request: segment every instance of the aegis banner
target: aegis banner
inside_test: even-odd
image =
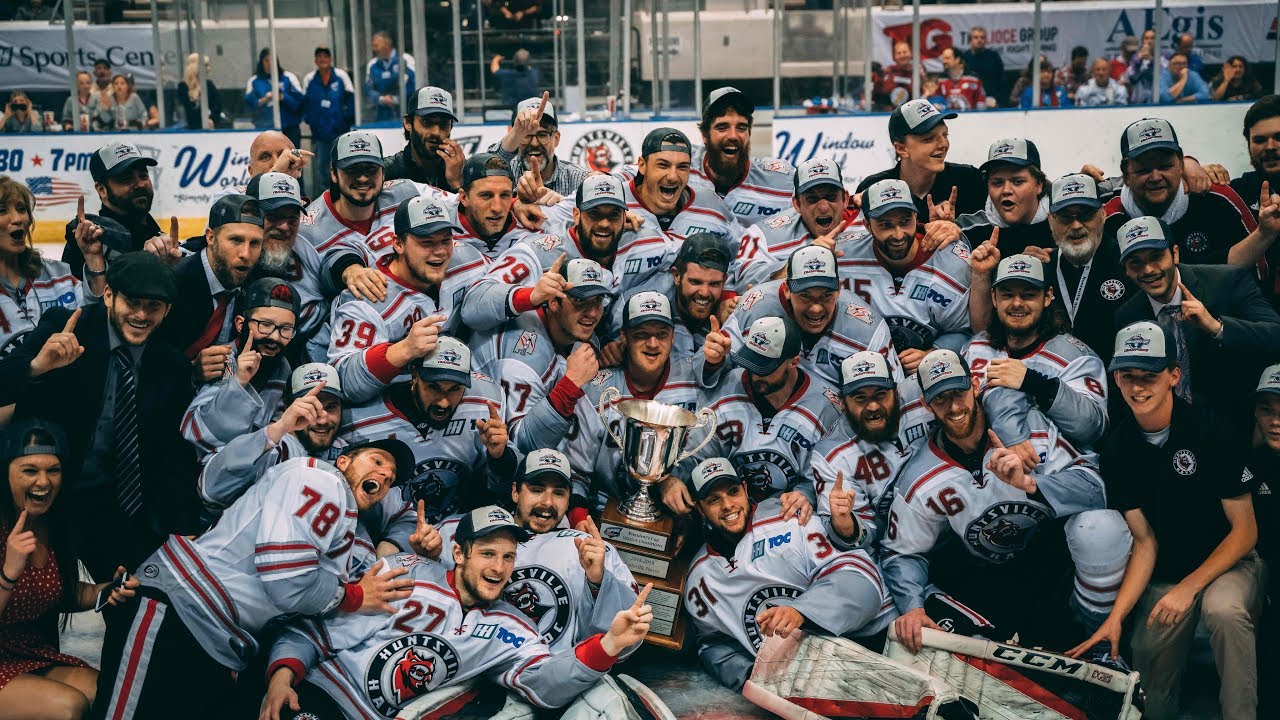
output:
[[[1230,4],[1169,0],[1164,5],[1162,48],[1172,47],[1174,37],[1188,32],[1207,64],[1216,64],[1238,53],[1253,63],[1274,61],[1276,3],[1259,0],[1244,0]],[[947,47],[968,48],[970,29],[983,26],[988,32],[988,49],[1001,54],[1007,71],[1019,68],[1030,62],[1034,35],[1034,12],[1029,3],[971,6],[929,6],[921,8],[920,44],[927,71],[941,71],[940,55]],[[1079,45],[1088,48],[1091,57],[1116,55],[1125,36],[1140,37],[1146,29],[1155,27],[1156,12],[1152,2],[1139,0],[1044,3],[1041,27],[1041,51],[1057,66],[1069,61],[1070,48]],[[910,43],[912,31],[910,4],[902,10],[877,10],[873,13],[876,61],[892,64],[892,45],[898,42]]]
[[[76,25],[73,30],[76,48],[72,57],[68,58],[64,26],[33,22],[0,24],[0,73],[5,87],[35,90],[60,90],[69,88],[69,72],[90,71],[96,59],[105,58],[116,68],[133,73],[139,88],[155,88],[156,60],[150,25]],[[165,50],[162,60],[170,68],[179,66],[174,50]]]

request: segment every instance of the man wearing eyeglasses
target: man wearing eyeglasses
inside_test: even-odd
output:
[[[220,382],[205,385],[188,406],[181,425],[183,436],[196,447],[200,455],[214,452],[238,436],[265,427],[283,408],[283,397],[292,369],[283,352],[295,335],[300,306],[299,295],[289,283],[275,278],[262,278],[251,283],[245,289],[234,319],[236,335]]]
[[[558,123],[553,105],[540,97],[532,97],[518,103],[513,109],[510,128],[500,141],[488,149],[508,162],[515,177],[523,179],[528,171],[536,169],[540,177],[540,182],[527,183],[532,193],[538,185],[565,197],[573,195],[586,177],[589,171],[581,165],[558,158],[555,154],[561,139]],[[534,201],[538,197],[521,197],[527,201]]]

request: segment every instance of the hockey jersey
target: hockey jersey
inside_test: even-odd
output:
[[[514,446],[509,445],[510,467],[490,457],[475,426],[476,421],[490,419],[490,404],[498,405],[500,416],[503,398],[495,382],[481,373],[472,372],[471,381],[453,415],[442,430],[428,424],[418,409],[409,383],[396,383],[368,402],[344,407],[340,436],[350,444],[388,438],[400,439],[414,452],[416,466],[409,480],[387,494],[381,505],[388,526],[407,520],[407,530],[386,530],[387,538],[403,549],[408,548],[407,538],[416,524],[416,507],[419,500],[424,501],[427,520],[435,522],[461,509],[467,501],[486,496],[490,487],[509,489],[515,470]],[[371,528],[376,534],[381,528]]]
[[[653,212],[639,200],[636,187],[635,168],[630,166],[620,172],[615,172],[624,182],[624,195],[630,212],[637,214],[648,224],[661,228],[676,240],[681,240],[696,232],[708,232],[729,242],[732,255],[737,253],[738,245],[743,229],[724,202],[715,192],[714,187],[692,175],[686,190],[687,195],[679,211],[665,226]]]
[[[1071,335],[1059,334],[1038,342],[1026,350],[1012,355],[1006,350],[992,348],[989,335],[984,331],[975,336],[965,348],[963,354],[973,376],[980,380],[984,408],[994,429],[1007,447],[1029,438],[1026,414],[1033,404],[1050,419],[1070,443],[1089,448],[1102,436],[1107,424],[1107,376],[1101,359],[1086,345]],[[1012,357],[1022,360],[1027,368],[1055,381],[1056,387],[1051,405],[1044,407],[1028,389],[1029,384],[1025,379],[1021,390],[987,386],[986,368],[992,359]]]
[[[880,352],[886,358],[895,382],[901,383],[903,374],[892,340],[890,326],[864,300],[854,296],[852,291],[845,289],[838,294],[833,318],[824,333],[815,337],[806,336],[802,350],[800,367],[826,382],[837,386],[840,382],[840,365],[847,356],[865,350]],[[730,337],[735,350],[742,346],[744,332],[757,320],[763,317],[791,317],[791,305],[782,296],[784,280],[774,280],[757,286],[743,296],[723,327]]]
[[[58,261],[42,259],[39,274],[33,279],[24,279],[19,288],[4,287],[4,292],[0,292],[0,357],[6,356],[21,344],[26,334],[35,328],[44,312],[51,307],[62,307],[72,311],[85,304],[81,282],[72,273],[68,264]]]
[[[553,654],[534,627],[512,606],[500,600],[486,607],[464,608],[459,602],[452,571],[415,555],[403,554],[386,557],[378,572],[405,566],[414,584],[411,597],[391,602],[397,613],[350,614],[298,621],[282,634],[271,651],[271,671],[283,665],[323,690],[341,707],[346,717],[359,719],[392,718],[416,697],[478,677],[489,679],[537,707],[563,707],[598,680],[613,663],[595,641],[593,652],[577,648]],[[596,667],[588,666],[580,657],[587,657]]]
[[[216,451],[239,435],[264,427],[272,421],[282,409],[283,396],[291,373],[290,363],[281,354],[271,374],[259,388],[255,388],[252,379],[248,385],[242,385],[236,377],[238,356],[238,349],[228,356],[222,380],[202,386],[190,403],[181,423],[180,430],[184,438],[193,445],[201,456]],[[264,372],[265,368],[260,366],[258,372]]]
[[[768,282],[774,274],[782,270],[789,255],[796,250],[812,244],[814,237],[804,223],[798,211],[788,210],[750,226],[743,236],[736,260],[732,268],[731,286],[744,293],[748,287]],[[837,241],[851,240],[865,235],[864,221],[859,211],[855,208],[846,210],[842,219],[848,224],[844,232],[837,236]]]
[[[371,397],[398,377],[408,379],[405,375],[385,362],[385,343],[393,343],[403,339],[417,320],[436,314],[446,315],[442,330],[447,334],[457,334],[463,327],[458,310],[465,291],[484,271],[484,263],[476,251],[468,246],[456,244],[443,281],[433,295],[413,289],[408,283],[392,273],[390,267],[393,255],[379,260],[377,266],[386,279],[386,298],[377,302],[357,299],[349,290],[342,291],[332,306],[329,323],[310,341],[308,349],[313,360],[330,364],[339,372],[345,401],[360,402]]]
[[[586,498],[598,509],[611,497],[623,497],[634,489],[626,474],[621,451],[611,434],[622,435],[622,418],[615,408],[616,402],[605,407],[603,419],[597,409],[602,395],[608,387],[618,390],[618,402],[634,399],[650,400],[680,407],[692,412],[698,408],[699,392],[690,356],[674,360],[674,352],[664,379],[654,391],[641,393],[632,388],[623,367],[601,369],[584,389],[584,395],[575,405],[575,414],[566,431],[564,449],[574,474],[574,495]],[[685,444],[700,442],[704,433],[713,432],[713,428],[703,428],[690,431]]]
[[[946,99],[947,109],[957,111],[980,110],[986,108],[986,96],[981,81],[975,76],[966,74],[958,78],[953,78],[945,75],[939,79],[939,91]]]
[[[586,533],[562,527],[546,533],[535,534],[518,546],[514,570],[502,598],[521,612],[539,631],[541,640],[555,652],[564,651],[594,635],[606,633],[616,613],[631,607],[637,599],[638,587],[631,572],[612,545],[606,542],[605,570],[599,590],[593,597],[574,539],[591,537]],[[452,549],[459,516],[452,516],[437,526],[442,541],[441,564],[450,570],[454,567]]]
[[[339,437],[328,450],[312,456],[294,434],[286,434],[278,444],[269,443],[265,427],[238,436],[206,458],[197,480],[197,492],[210,514],[208,525],[272,467],[289,459],[313,457],[327,463],[333,463],[347,443]]]
[[[476,233],[469,220],[454,201],[450,206],[451,213],[456,214],[458,226],[462,232],[455,231],[454,238],[459,244],[466,244],[472,246],[485,260],[487,266],[508,250],[522,238],[534,231],[523,226],[513,215],[509,215],[507,223],[501,235],[493,241],[492,248]]]
[[[745,482],[753,500],[759,501],[771,496],[794,490],[804,493],[812,503],[815,499],[813,487],[806,472],[813,449],[824,435],[840,421],[843,408],[838,391],[818,377],[802,372],[799,383],[785,405],[771,417],[765,417],[759,407],[767,401],[754,395],[746,379],[746,370],[735,369],[723,374],[718,387],[705,391],[699,407],[710,407],[717,415],[716,435],[695,455],[680,466],[679,477],[686,479],[697,462],[712,457],[729,458],[738,476]]]
[[[776,158],[751,158],[746,172],[721,198],[743,228],[748,228],[757,223],[791,207],[795,169],[789,162]],[[705,146],[698,145],[694,150],[691,160],[691,176],[715,188],[714,177],[707,171]]]
[[[370,230],[366,234],[354,224],[340,217],[333,205],[330,191],[326,191],[309,205],[301,220],[299,236],[307,239],[317,251],[321,259],[322,281],[328,283],[335,261],[344,255],[354,254],[362,260],[362,264],[371,267],[381,258],[393,252],[394,232],[394,216],[399,204],[405,200],[422,195],[431,197],[441,202],[452,215],[456,217],[456,196],[451,193],[404,179],[384,181],[383,188],[375,202]],[[330,288],[330,293],[335,293],[342,288]]]
[[[1028,546],[1040,523],[1106,507],[1105,490],[1097,468],[1096,454],[1075,449],[1039,411],[1029,412],[1030,440],[1042,459],[1031,475],[1037,482],[1037,493],[1033,496],[1006,483],[985,467],[995,447],[986,447],[980,473],[972,473],[954,460],[940,447],[937,430],[917,446],[895,481],[894,492],[882,543],[882,570],[900,613],[922,606],[929,583],[927,553],[946,543],[957,543],[962,555],[976,564],[1002,564],[1014,558]]]
[[[765,638],[761,635],[756,616],[771,606],[795,607],[809,623],[832,635],[868,636],[881,631],[894,618],[893,605],[874,560],[863,550],[840,551],[831,545],[820,520],[815,516],[802,525],[797,518],[783,519],[779,500],[770,499],[753,506],[747,528],[730,556],[722,555],[709,544],[703,546],[693,560],[684,587],[685,608],[698,635],[698,654],[706,670],[727,686],[740,688],[750,671],[755,655]]]
[[[924,350],[935,347],[945,347],[958,350],[970,336],[968,300],[970,282],[969,247],[963,237],[935,253],[918,249],[907,270],[900,274],[887,268],[877,254],[870,233],[837,244],[838,264],[842,284],[880,314],[889,326],[897,352],[910,348]]]
[[[341,583],[350,579],[349,560],[357,529],[358,512],[354,496],[343,475],[333,465],[311,458],[298,456],[273,467],[224,512],[216,526],[195,539],[174,534],[136,572],[143,585],[163,591],[189,631],[214,660],[232,670],[243,670],[258,648],[254,635],[277,617],[290,614],[317,615],[337,607],[343,596]]]
[[[830,531],[830,495],[839,474],[843,474],[843,488],[856,492],[855,513],[865,529],[865,542],[874,541],[879,534],[892,499],[892,482],[912,453],[913,446],[928,433],[933,416],[923,402],[918,384],[911,378],[898,386],[899,422],[897,437],[876,444],[859,437],[847,413],[843,413],[839,424],[817,444],[810,458],[809,470],[814,483],[817,500],[814,511],[822,517]],[[828,533],[836,545],[842,544],[837,535]]]

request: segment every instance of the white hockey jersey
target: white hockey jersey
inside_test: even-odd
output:
[[[935,347],[945,347],[958,350],[968,338],[970,324],[968,302],[970,279],[968,243],[962,237],[940,251],[929,253],[919,250],[906,271],[900,275],[886,267],[877,255],[871,235],[864,231],[860,236],[855,234],[837,243],[839,273],[842,285],[871,305],[889,326],[895,347],[899,352],[908,348],[925,350]],[[943,340],[943,345],[938,344],[940,336],[955,333],[952,337]]]
[[[729,242],[731,256],[736,254],[743,229],[724,202],[715,192],[714,187],[691,175],[686,191],[688,199],[664,231],[677,240],[681,240],[696,232],[708,232]],[[621,173],[615,172],[623,181],[624,195],[630,212],[638,214],[646,223],[658,227],[663,227],[657,216],[639,200],[636,190],[634,168],[629,167]]]
[[[1083,447],[1090,447],[1102,436],[1107,424],[1107,380],[1105,367],[1095,352],[1074,336],[1058,334],[1037,343],[1016,355],[1028,368],[1059,383],[1050,407],[1043,407],[1029,391],[1034,385],[1025,380],[1020,390],[987,386],[986,366],[992,359],[1010,357],[1009,351],[992,348],[989,335],[984,331],[975,336],[964,349],[963,354],[973,376],[979,379],[983,393],[983,405],[997,434],[1007,446],[1026,440],[1030,431],[1026,423],[1026,412],[1033,404],[1051,420],[1069,441]]]
[[[516,466],[515,446],[508,444],[510,459],[505,463],[491,458],[475,426],[476,421],[490,419],[490,404],[496,405],[502,415],[503,397],[496,384],[487,376],[473,371],[471,381],[453,415],[443,430],[432,427],[417,407],[409,383],[396,383],[368,402],[344,407],[339,435],[350,445],[386,438],[400,439],[412,450],[417,464],[408,482],[391,490],[381,504],[388,528],[402,519],[407,520],[407,527],[401,529],[369,528],[374,533],[384,530],[387,538],[403,549],[408,549],[407,538],[416,525],[416,507],[418,499],[424,501],[427,520],[434,522],[461,510],[467,500],[485,496],[491,486],[508,491]]]
[[[386,557],[377,570],[406,567],[414,584],[411,597],[391,602],[397,613],[343,614],[323,619],[299,620],[276,641],[271,653],[271,669],[284,665],[325,691],[343,710],[345,717],[366,720],[396,717],[397,711],[424,694],[480,677],[493,681],[539,708],[564,706],[597,681],[612,663],[606,662],[593,669],[583,662],[573,648],[555,654],[542,642],[537,630],[512,606],[500,600],[487,607],[462,608],[453,585],[453,572],[413,554],[403,554]]]
[[[733,268],[732,286],[744,292],[747,287],[768,282],[774,274],[782,270],[789,255],[796,250],[812,244],[814,238],[805,225],[799,212],[791,208],[767,219],[761,220],[746,229]],[[837,238],[837,242],[854,239],[865,234],[862,217],[858,209],[847,209],[841,219],[849,225]]]
[[[394,216],[400,202],[423,194],[439,201],[456,217],[456,195],[405,179],[384,181],[382,190],[376,199],[370,229],[367,233],[339,216],[333,205],[330,191],[326,191],[309,205],[301,219],[299,236],[307,239],[317,251],[321,259],[322,280],[327,283],[335,260],[346,254],[354,254],[361,258],[363,264],[372,268],[379,259],[393,252],[394,232]],[[335,293],[342,288],[330,288],[330,293]]]
[[[811,624],[832,635],[866,636],[881,631],[894,618],[893,607],[874,559],[863,550],[839,550],[831,545],[820,520],[815,516],[802,525],[797,518],[783,520],[780,502],[773,498],[754,505],[746,532],[729,554],[723,555],[710,544],[704,545],[692,561],[684,588],[684,604],[698,635],[698,652],[705,668],[727,686],[741,686],[763,639],[755,616],[772,606],[792,606]]]
[[[298,457],[276,465],[230,506],[208,532],[193,539],[175,534],[135,570],[143,585],[164,591],[186,627],[215,661],[232,670],[243,670],[258,648],[254,635],[275,618],[287,614],[318,615],[336,607],[342,598],[341,583],[351,579],[349,561],[357,530],[357,505],[346,479],[333,465],[312,458]]]
[[[341,453],[347,443],[339,437],[328,450],[312,456],[294,434],[286,434],[277,445],[268,441],[265,428],[260,428],[236,437],[216,452],[207,457],[197,479],[197,491],[208,512],[210,524],[229,506],[272,467],[289,459],[310,457],[332,464]]]
[[[897,438],[874,444],[858,436],[846,411],[832,431],[818,443],[810,457],[810,471],[817,495],[816,514],[830,521],[830,495],[839,474],[843,474],[843,487],[856,493],[855,512],[866,531],[866,541],[872,541],[878,536],[892,499],[892,482],[911,455],[914,445],[925,437],[934,417],[923,402],[918,384],[912,378],[899,384],[899,422]],[[839,539],[832,533],[832,539],[839,543]]]
[[[1030,440],[1042,459],[1032,474],[1039,489],[1034,497],[1000,480],[985,466],[995,448],[987,446],[980,473],[972,473],[953,459],[940,447],[937,430],[917,446],[897,478],[882,544],[882,567],[892,595],[902,613],[923,605],[929,581],[926,554],[943,542],[955,542],[975,564],[1001,564],[1009,561],[1027,546],[1039,523],[1105,507],[1105,490],[1097,468],[1096,455],[1074,448],[1038,410],[1029,412]]]
[[[326,297],[323,289],[329,284],[329,280],[323,277],[321,257],[315,248],[300,234],[293,244],[291,267],[282,278],[290,283],[300,301],[300,311],[296,322],[297,328],[296,340],[308,337],[328,318]]]
[[[791,208],[791,201],[794,191],[795,168],[787,161],[776,158],[751,158],[745,175],[722,196],[723,201],[743,228],[748,228],[754,224]],[[714,188],[714,182],[705,165],[705,146],[698,145],[694,150],[691,160],[691,178],[696,178]]]
[[[281,355],[270,376],[256,389],[252,380],[248,385],[241,385],[236,376],[239,350],[235,350],[227,358],[222,380],[202,386],[190,403],[181,423],[180,430],[184,438],[194,445],[200,457],[214,452],[241,434],[265,427],[281,412],[284,393],[292,370],[288,361]],[[258,372],[265,373],[266,369],[260,366]]]
[[[359,299],[345,289],[333,303],[329,322],[309,343],[308,350],[313,360],[335,366],[341,380],[345,400],[358,403],[373,396],[396,378],[407,379],[407,375],[386,363],[384,343],[393,343],[403,339],[417,320],[436,314],[446,315],[443,333],[455,335],[463,328],[458,310],[465,290],[484,272],[484,262],[472,247],[456,244],[444,280],[433,295],[416,290],[390,271],[391,255],[379,260],[377,266],[386,279],[386,297],[377,303]]]
[[[6,356],[21,344],[26,334],[35,328],[45,311],[53,307],[62,307],[72,311],[85,304],[81,281],[72,275],[69,264],[43,258],[37,278],[24,280],[19,288],[5,288],[0,294],[0,357]]]
[[[461,212],[456,201],[447,206],[452,214],[456,215],[457,224],[461,231],[455,231],[454,236],[456,242],[473,247],[485,260],[486,266],[490,265],[524,237],[537,231],[525,227],[511,214],[503,233],[496,239],[491,247],[477,234],[465,214]]]
[[[876,311],[848,290],[841,290],[837,298],[833,319],[825,332],[816,337],[805,337],[799,366],[832,385],[840,384],[840,365],[846,357],[862,350],[878,352],[885,356],[895,382],[901,384],[903,372],[892,341],[890,328]],[[743,296],[723,327],[730,337],[733,349],[737,351],[743,344],[743,333],[757,320],[763,317],[791,317],[791,305],[782,298],[784,280],[775,280],[757,286]]]

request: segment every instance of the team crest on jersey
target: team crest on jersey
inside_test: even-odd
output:
[[[909,348],[916,348],[920,349],[932,347],[936,332],[929,326],[909,317],[903,316],[891,316],[885,318],[891,334],[894,347],[899,352]]]
[[[550,645],[560,638],[568,629],[571,616],[571,598],[565,583],[555,572],[540,566],[518,568],[513,572],[507,588],[503,591],[503,599],[515,607],[532,620],[545,643]]]
[[[471,371],[471,376],[473,379],[482,381],[493,382],[493,379],[489,376],[483,373],[475,371]]]
[[[534,355],[536,349],[537,335],[534,331],[523,331],[517,341],[513,350],[514,353],[529,356]]]
[[[1196,457],[1192,451],[1185,449],[1181,449],[1174,453],[1172,460],[1173,467],[1178,474],[1185,476],[1190,476],[1196,472],[1198,465]]]
[[[859,320],[867,324],[871,324],[872,320],[872,315],[870,309],[866,307],[853,302],[846,304],[845,314]]]
[[[396,711],[414,699],[445,685],[457,674],[460,666],[459,655],[448,642],[434,635],[414,632],[387,643],[374,655],[365,672],[365,691],[375,709],[386,718],[395,717]]]
[[[738,475],[746,484],[751,498],[756,501],[762,500],[777,491],[787,489],[799,476],[797,470],[790,460],[780,453],[769,450],[754,451],[736,454],[730,459]]]
[[[767,601],[780,598],[795,599],[801,596],[802,591],[792,587],[775,585],[761,588],[755,591],[747,600],[743,607],[742,620],[744,631],[755,649],[759,649],[763,641],[756,618],[758,612]]]
[[[557,235],[543,235],[535,238],[530,241],[531,243],[547,252],[551,251],[563,244],[562,239]]]
[[[763,298],[763,292],[758,289],[754,289],[743,296],[739,303],[737,308],[744,311],[749,309],[760,300]]]
[[[404,499],[414,505],[420,500],[424,501],[429,517],[442,517],[455,509],[456,502],[455,491],[469,475],[469,468],[461,462],[451,459],[438,457],[419,462],[415,468],[415,475],[406,485],[403,491]]]
[[[1039,523],[1049,519],[1049,513],[1041,507],[1025,502],[1010,501],[997,503],[986,510],[981,516],[969,523],[965,532],[965,540],[974,552],[994,563],[1002,563],[1012,558],[1014,554],[1026,548],[1034,536]]]
[[[793,222],[796,216],[789,214],[780,214],[764,222],[766,226],[772,229],[776,229],[781,228],[790,224]]]
[[[570,161],[586,166],[589,170],[609,173],[619,166],[634,163],[635,155],[627,140],[620,134],[611,130],[602,129],[586,133],[575,143],[570,153]]]
[[[1124,295],[1125,291],[1124,285],[1121,281],[1114,279],[1109,279],[1100,284],[1100,293],[1105,300],[1112,301],[1118,300]]]
[[[1207,237],[1203,232],[1195,231],[1187,234],[1185,239],[1186,245],[1189,252],[1200,253],[1207,251],[1209,246],[1209,241]]]

